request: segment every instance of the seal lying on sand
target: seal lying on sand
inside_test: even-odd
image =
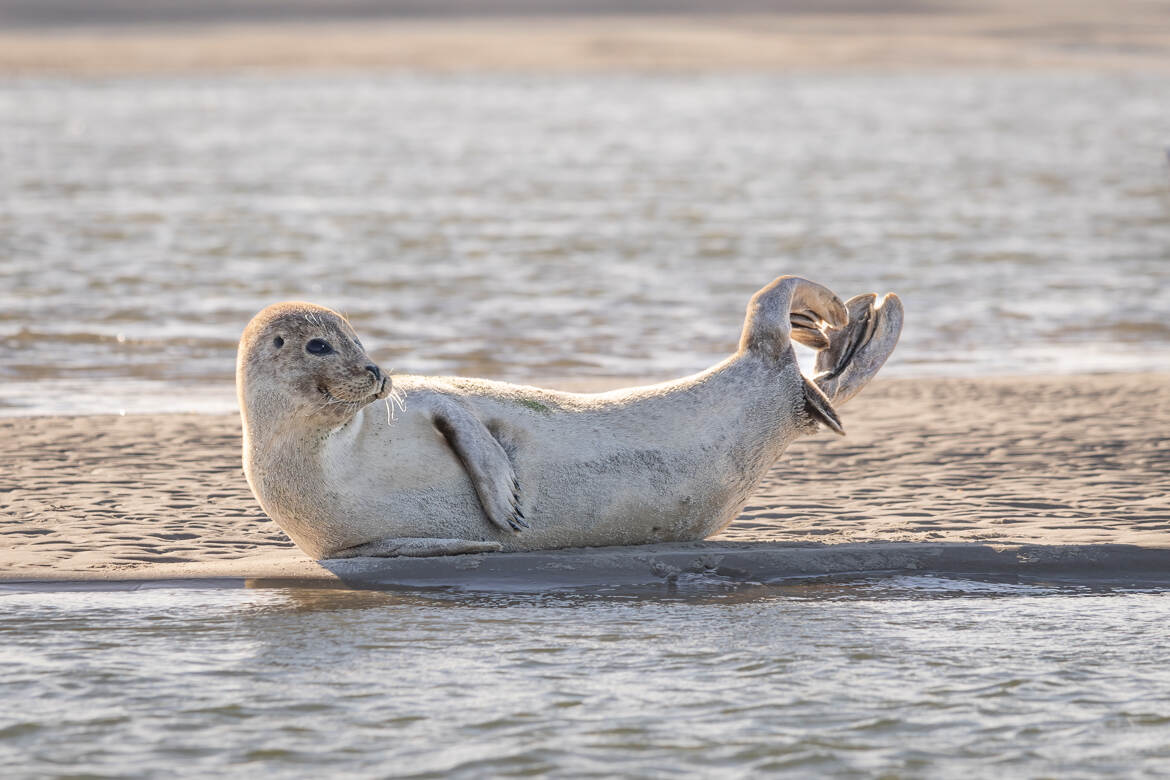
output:
[[[718,532],[733,520],[767,470],[792,440],[823,425],[844,433],[834,407],[855,395],[876,373],[895,346],[902,325],[902,307],[896,296],[861,295],[844,304],[827,288],[797,277],[781,277],[752,296],[737,353],[707,371],[670,382],[597,394],[574,394],[475,379],[395,376],[394,391],[405,395],[404,409],[391,421],[389,404],[370,404],[391,394],[391,381],[369,358],[348,321],[331,310],[306,303],[280,303],[262,310],[246,327],[239,347],[237,386],[243,421],[245,474],[262,507],[304,552],[314,557],[426,555],[698,540]],[[793,340],[819,350],[815,380],[802,377],[792,346]]]

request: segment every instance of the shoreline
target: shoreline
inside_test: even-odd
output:
[[[567,6],[567,13],[540,15],[528,13],[432,16],[376,15],[363,20],[325,15],[315,20],[300,19],[271,7],[261,17],[237,19],[227,16],[146,24],[86,24],[87,16],[9,23],[0,28],[0,76],[58,75],[97,76],[265,71],[293,72],[368,69],[434,72],[560,72],[653,71],[672,72],[898,70],[931,68],[1080,69],[1121,71],[1170,69],[1170,10],[1134,0],[1099,8],[1090,4],[1030,3],[1025,7],[1002,0],[983,0],[961,6],[928,2],[875,9],[862,5],[835,11],[818,10],[816,4],[790,3],[768,13],[747,6],[737,13],[629,14]]]
[[[748,579],[898,570],[931,571],[945,559],[946,571],[1055,572],[1078,576],[1122,574],[1138,565],[1170,573],[1170,457],[1160,433],[1170,427],[1170,373],[964,379],[879,379],[841,411],[848,437],[823,434],[797,441],[770,471],[736,520],[716,538],[666,549],[582,550],[415,559],[315,562],[302,555],[260,510],[241,475],[239,421],[235,415],[157,415],[0,418],[0,456],[13,465],[0,479],[0,583],[195,581],[227,578],[326,583],[389,582],[420,567],[450,580],[482,566],[547,584],[549,572],[588,571],[591,583],[650,571],[689,570],[704,559],[743,556]]]
[[[842,580],[903,575],[1060,581],[1067,585],[1170,588],[1170,547],[1153,548],[1130,545],[986,545],[974,543],[848,543],[833,545],[703,541],[626,547],[578,548],[532,552],[459,555],[434,558],[366,558],[314,561],[292,550],[233,562],[157,564],[131,571],[96,576],[70,571],[39,572],[25,576],[0,575],[0,591],[47,591],[134,590],[145,588],[299,588],[365,589],[438,588],[471,591],[542,591],[552,589],[605,589],[646,586],[754,586],[829,579]]]

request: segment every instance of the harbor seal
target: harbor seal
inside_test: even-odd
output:
[[[751,297],[737,352],[710,369],[675,381],[596,394],[577,394],[475,379],[386,375],[370,358],[345,317],[310,303],[280,303],[264,309],[245,327],[238,353],[237,386],[243,426],[245,476],[264,510],[304,552],[315,558],[445,554],[698,540],[718,532],[734,519],[762,477],[792,440],[822,426],[844,433],[836,408],[857,393],[881,367],[898,340],[904,312],[897,296],[861,295],[844,303],[826,287],[788,275],[777,279]],[[819,349],[814,379],[802,376],[792,341]],[[392,418],[390,400],[404,400]]]

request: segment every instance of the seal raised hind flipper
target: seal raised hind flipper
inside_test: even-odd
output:
[[[817,373],[813,380],[832,403],[843,403],[856,395],[880,368],[896,344],[902,327],[903,309],[896,295],[889,294],[880,302],[873,293],[853,297],[847,302],[848,322],[844,327],[832,333],[825,348],[818,353],[815,366]]]
[[[838,409],[870,380],[894,348],[903,319],[898,297],[859,296],[844,304],[827,288],[797,277],[780,277],[751,298],[737,353],[704,372],[673,381],[597,394],[576,394],[474,379],[396,375],[393,388],[405,394],[404,409],[394,418],[369,404],[390,394],[391,383],[369,359],[346,319],[323,307],[300,303],[278,304],[261,311],[245,329],[240,345],[237,381],[244,432],[244,471],[263,509],[307,553],[315,557],[442,554],[500,549],[506,551],[695,540],[714,534],[732,521],[764,474],[791,441],[824,425],[843,433]],[[803,378],[793,351],[793,340],[819,350],[816,378]]]

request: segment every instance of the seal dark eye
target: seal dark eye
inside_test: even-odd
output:
[[[325,355],[333,352],[333,348],[328,342],[321,339],[312,339],[306,343],[305,350],[310,353],[317,355]]]
[[[278,349],[282,347],[284,343],[283,337],[276,336],[273,341],[274,346]]]

